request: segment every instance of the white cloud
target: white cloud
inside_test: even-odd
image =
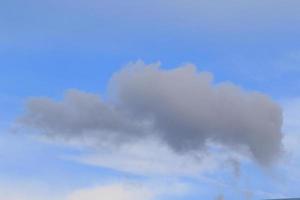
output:
[[[204,153],[184,154],[180,154],[176,153],[166,146],[154,141],[148,140],[150,141],[137,143],[121,146],[120,148],[108,147],[104,149],[100,148],[96,151],[74,156],[75,157],[67,157],[67,159],[75,160],[86,164],[109,168],[134,174],[150,176],[187,176],[196,178],[206,174],[213,173],[222,169],[230,167],[236,168],[236,166],[231,166],[231,164],[236,163],[231,161],[240,161],[247,162],[248,159],[239,154],[222,147],[211,144],[210,150]]]
[[[74,192],[66,198],[68,199],[66,200],[139,200],[143,199],[144,200],[150,200],[154,199],[154,195],[153,192],[142,186],[136,185],[135,185],[113,184],[112,185],[108,185],[91,188],[79,190]]]
[[[284,124],[283,129],[285,133],[285,136],[283,142],[285,148],[284,148],[291,162],[295,162],[295,161],[300,163],[300,145],[299,147],[300,141],[300,98],[295,98],[293,99],[287,100],[283,102],[284,112]]]
[[[50,184],[46,179],[42,182],[31,179],[20,181],[15,179],[9,180],[1,180],[0,185],[0,199],[7,200],[155,200],[169,198],[180,197],[191,193],[193,185],[180,179],[172,178],[153,178],[139,179],[110,177],[110,178],[104,180],[100,180],[97,183],[85,185],[79,185],[75,187],[61,187],[56,184]]]
[[[183,195],[190,191],[189,185],[185,183],[181,182],[177,180],[168,181],[162,180],[142,181],[139,182],[119,181],[111,183],[107,183],[103,185],[98,185],[98,186],[81,189],[72,192],[67,196],[66,200],[142,200],[155,200],[165,196],[165,195],[170,196],[178,196]]]
[[[300,161],[300,145],[299,147],[300,141],[300,98],[293,98],[291,99],[287,99],[282,102],[284,118],[283,130],[284,132],[283,147],[284,145],[285,155],[282,161],[279,166],[280,181],[277,180],[276,185],[278,188],[277,190],[282,192],[284,198],[285,197],[298,194],[298,186],[300,183],[300,175],[299,171]]]
[[[10,182],[0,182],[0,199],[11,200],[157,200],[166,196],[171,197],[184,195],[190,192],[190,185],[175,179],[169,180],[160,179],[146,180],[134,181],[127,179],[120,180],[117,180],[83,188],[75,188],[66,190],[62,192],[59,192],[51,186],[46,184],[21,183],[16,181]]]

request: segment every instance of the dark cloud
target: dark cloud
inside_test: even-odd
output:
[[[159,64],[145,65],[142,61],[131,64],[121,71],[117,73],[112,77],[109,89],[109,100],[103,101],[96,95],[73,90],[67,93],[63,101],[59,102],[49,99],[34,98],[28,102],[27,111],[20,121],[27,126],[35,128],[51,135],[74,138],[80,137],[89,137],[94,140],[114,143],[125,142],[150,137],[157,138],[177,152],[184,153],[195,151],[201,151],[205,149],[207,142],[214,142],[236,150],[247,149],[260,164],[269,164],[277,158],[281,150],[282,132],[281,134],[282,116],[280,107],[267,96],[256,92],[248,92],[229,82],[214,84],[212,75],[204,72],[197,72],[196,67],[192,65],[186,65],[170,70],[161,69]]]

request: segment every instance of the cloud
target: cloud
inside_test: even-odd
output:
[[[240,167],[241,169],[241,164],[240,164],[239,160],[232,158],[228,160],[228,161],[232,168],[233,172],[233,173],[235,176],[235,177],[239,178],[241,175],[241,171]]]
[[[67,200],[103,200],[101,199],[110,200],[138,200],[142,199],[147,200],[152,200],[154,195],[147,189],[146,189],[141,186],[140,186],[116,184],[114,185],[109,185],[92,188],[84,189],[77,191],[73,192],[72,194],[67,197]]]
[[[181,152],[196,150],[203,148],[208,140],[212,140],[221,144],[235,148],[240,145],[248,147],[250,151],[259,162],[264,163],[271,161],[277,156],[280,151],[281,141],[282,136],[281,131],[282,120],[280,107],[265,95],[253,92],[247,92],[230,83],[222,83],[215,86],[212,82],[212,75],[208,73],[198,73],[195,66],[191,65],[186,65],[169,71],[160,69],[158,65],[147,66],[140,62],[133,64],[128,68],[115,75],[112,80],[112,84],[115,89],[118,102],[121,106],[129,111],[134,116],[139,119],[144,119],[151,118],[159,136],[175,150]],[[269,141],[266,145],[264,141]]]
[[[222,194],[220,195],[219,195],[214,199],[217,200],[224,200],[224,195]]]
[[[101,145],[116,146],[154,139],[166,145],[177,153],[206,152],[208,143],[212,142],[240,152],[249,151],[253,158],[261,164],[270,164],[279,157],[281,150],[282,133],[281,129],[282,123],[281,108],[272,99],[261,93],[246,91],[231,83],[227,82],[215,84],[210,73],[198,72],[194,65],[187,64],[171,70],[162,69],[159,64],[147,65],[140,61],[129,64],[126,68],[115,74],[111,79],[108,93],[110,97],[104,101],[97,95],[74,90],[68,91],[62,101],[57,101],[47,98],[33,98],[28,102],[24,116],[19,120],[24,126],[36,129],[52,137],[83,140]]]
[[[224,149],[224,151],[187,154],[178,154],[166,146],[154,141],[147,141],[124,145],[118,148],[107,147],[73,156],[67,156],[66,159],[70,159],[81,163],[113,169],[123,172],[127,172],[129,173],[152,177],[160,176],[191,177],[195,178],[207,174],[211,174],[222,169],[225,171],[229,169],[233,168],[234,172],[234,176],[236,176],[240,169],[235,169],[239,166],[233,165],[238,162],[237,159],[247,163],[246,159],[229,151]],[[234,159],[235,163],[232,163]]]
[[[119,180],[116,182],[108,182],[93,186],[89,186],[84,188],[69,188],[60,193],[57,189],[53,190],[52,186],[48,185],[47,183],[30,185],[30,183],[6,182],[1,182],[0,197],[1,199],[12,200],[39,200],[43,199],[48,200],[48,199],[59,200],[142,200],[154,200],[166,197],[179,197],[186,194],[191,191],[190,184],[177,180],[168,181],[164,180],[133,181],[125,180]]]
[[[143,199],[144,200],[169,199],[169,197],[179,197],[188,193],[191,189],[189,184],[177,180],[169,181],[159,180],[161,181],[146,181],[138,182],[118,181],[118,183],[113,182],[93,187],[82,189],[76,190],[67,195],[66,200],[139,200]]]
[[[282,170],[282,172],[285,176],[284,184],[282,184],[283,190],[286,194],[286,191],[290,191],[290,193],[297,195],[298,191],[298,187],[296,186],[300,184],[300,175],[299,171],[300,159],[300,150],[299,146],[300,140],[300,98],[294,98],[292,99],[287,99],[283,101],[284,115],[284,125],[283,129],[286,134],[283,140],[284,147],[286,155],[284,162],[282,162],[280,166]]]
[[[69,90],[65,96],[63,102],[56,102],[47,98],[34,98],[28,102],[27,106],[28,112],[21,120],[22,123],[40,129],[49,135],[69,138],[81,136],[93,137],[97,137],[96,139],[105,141],[111,139],[122,140],[121,133],[125,134],[124,140],[132,138],[134,133],[141,130],[133,123],[112,106],[103,102],[98,95],[82,92],[78,90]]]

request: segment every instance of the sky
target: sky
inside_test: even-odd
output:
[[[118,1],[114,0],[49,0],[41,1],[33,0],[23,1],[11,0],[0,2],[0,199],[15,200],[183,200],[209,199],[214,200],[250,200],[276,198],[299,197],[300,174],[298,169],[300,165],[300,23],[299,0],[145,0],[141,1],[131,0]]]

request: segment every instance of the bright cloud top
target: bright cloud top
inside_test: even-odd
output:
[[[151,138],[159,141],[178,153],[205,152],[207,148],[207,144],[211,142],[242,152],[246,151],[250,153],[253,158],[261,164],[268,165],[277,159],[281,152],[282,140],[282,112],[280,107],[266,95],[255,92],[248,92],[229,82],[215,84],[210,73],[198,72],[194,65],[184,65],[171,70],[162,69],[159,64],[147,65],[141,62],[132,63],[112,77],[108,92],[109,96],[108,100],[103,100],[97,95],[75,90],[68,91],[62,101],[57,101],[47,98],[33,98],[28,102],[26,113],[20,120],[24,125],[38,130],[52,137],[71,139],[83,139],[111,146],[134,143],[138,141],[145,141]]]

